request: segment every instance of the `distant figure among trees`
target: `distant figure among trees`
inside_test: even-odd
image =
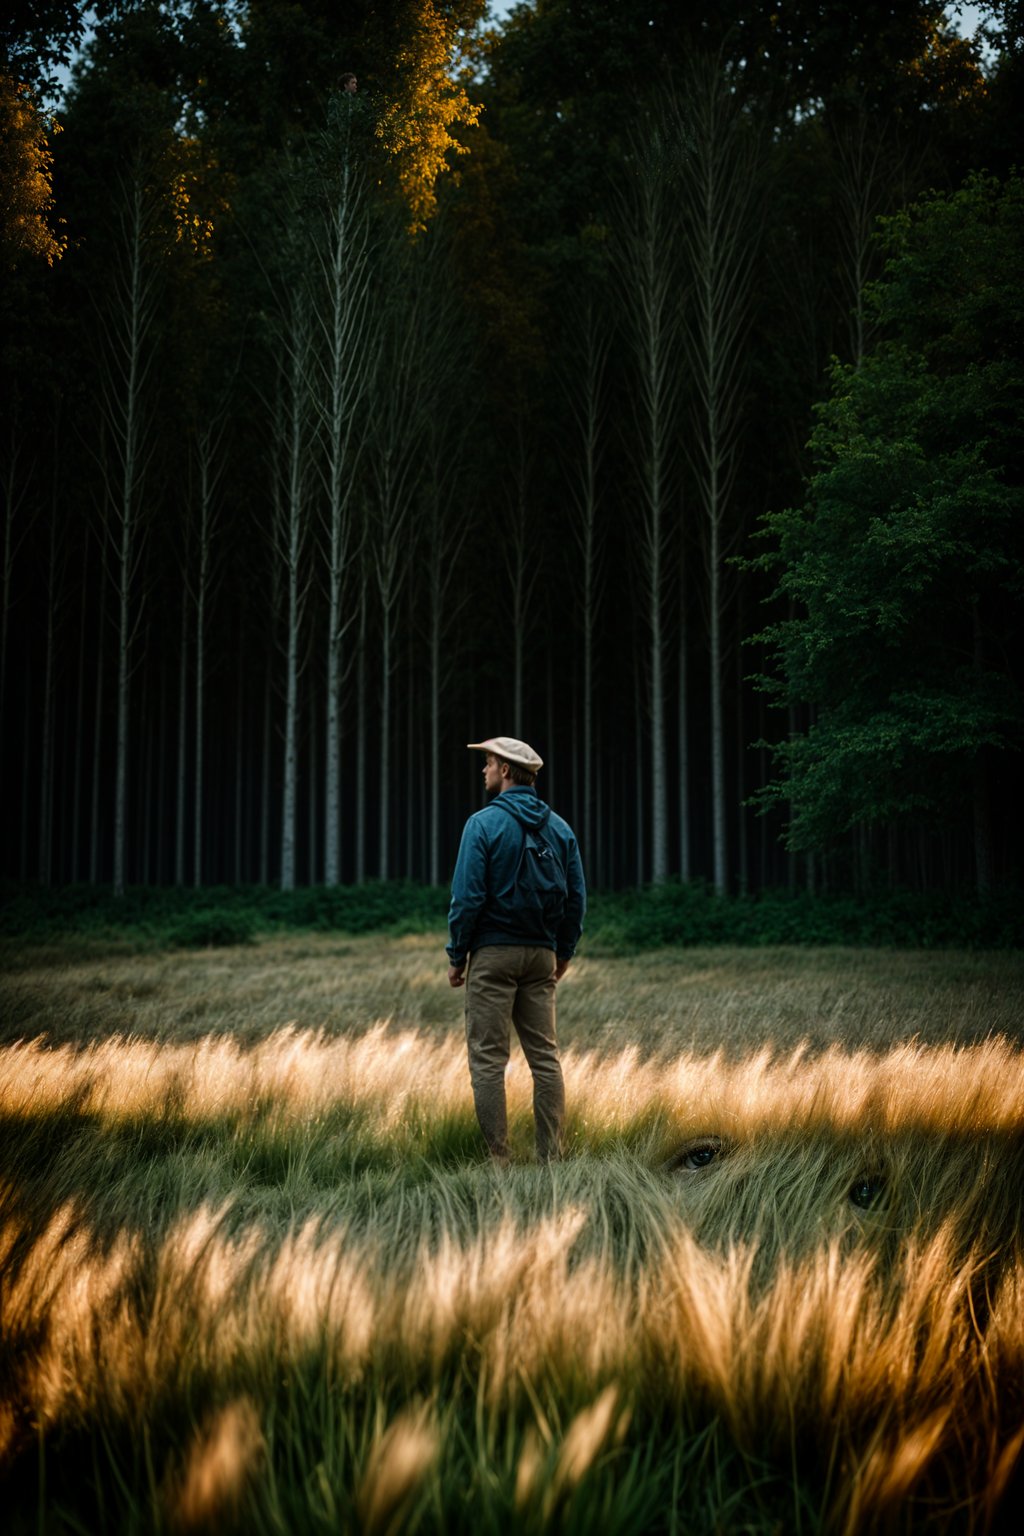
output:
[[[356,75],[351,72],[345,72],[340,78],[341,89],[343,93],[353,95],[357,93],[358,87],[358,81]]]

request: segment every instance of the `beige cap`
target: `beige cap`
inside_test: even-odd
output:
[[[499,736],[477,743],[467,743],[468,748],[493,754],[500,759],[535,772],[542,768],[543,762],[537,753],[525,742],[509,737]]]

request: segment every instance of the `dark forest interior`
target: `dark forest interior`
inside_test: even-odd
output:
[[[888,4],[538,0],[489,27],[479,0],[318,1],[143,0],[95,6],[12,6],[3,31],[4,207],[0,798],[5,878],[38,883],[331,885],[380,878],[446,883],[464,816],[481,801],[480,762],[463,744],[497,732],[528,739],[546,759],[539,792],[573,823],[595,888],[701,879],[719,891],[990,890],[1020,883],[1022,204],[1019,158],[1020,6],[983,6],[988,41],[964,39],[935,0]]]

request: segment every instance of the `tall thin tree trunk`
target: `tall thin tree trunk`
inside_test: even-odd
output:
[[[529,503],[530,462],[527,447],[527,430],[524,405],[520,402],[516,408],[516,439],[512,470],[512,496],[509,517],[506,526],[505,564],[509,580],[510,601],[509,608],[512,656],[512,700],[513,734],[522,740],[524,728],[524,642],[529,626],[529,604],[538,565],[536,547],[531,537]]]
[[[581,828],[585,849],[595,850],[594,775],[594,648],[599,580],[599,511],[604,419],[604,377],[609,345],[608,331],[594,303],[588,301],[583,317],[582,358],[579,373],[579,394],[575,412],[580,434],[580,456],[577,495],[577,542],[581,562],[582,700],[582,803]],[[574,768],[579,745],[574,713]]]
[[[209,585],[212,523],[212,465],[213,439],[205,428],[199,441],[200,509],[199,542],[199,565],[196,590],[194,712],[195,724],[193,855],[193,883],[197,889],[203,884],[204,751],[205,739],[204,727],[206,610]]]
[[[763,890],[767,885],[775,883],[769,868],[768,847],[768,818],[763,814],[758,817],[758,845],[759,887]],[[759,693],[757,703],[758,727],[758,739],[762,744],[758,749],[758,789],[763,788],[767,782],[768,770],[768,760],[767,749],[763,744],[766,739],[765,704],[763,694]]]
[[[316,709],[311,702],[309,713],[310,731],[308,772],[308,884],[313,885],[318,884],[319,861],[318,844],[318,776],[319,768]]]
[[[290,542],[290,558],[287,583],[288,620],[285,675],[285,720],[283,759],[280,887],[284,892],[295,888],[295,847],[297,788],[297,734],[299,635],[298,627],[299,579],[297,541],[293,524]]]
[[[792,848],[787,848],[787,885],[790,891],[795,891],[797,883],[797,866],[798,856]],[[798,726],[797,710],[794,704],[790,703],[787,709],[787,728],[789,740],[793,740],[797,734]],[[794,803],[791,798],[787,803],[787,822],[791,826],[795,810]],[[789,613],[791,617],[795,609],[792,601],[789,605]]]
[[[440,728],[441,618],[439,603],[432,602],[430,614],[429,651],[429,714],[430,726],[428,734],[429,814],[429,881],[432,886],[440,885]]]
[[[305,546],[307,504],[306,483],[308,442],[307,419],[310,352],[309,316],[305,296],[300,289],[292,296],[288,315],[286,395],[286,447],[287,481],[284,499],[281,550],[285,571],[286,613],[284,750],[283,757],[280,888],[285,892],[295,889],[299,684],[301,633],[305,591],[302,563]]]
[[[156,793],[157,813],[155,878],[158,885],[164,884],[165,854],[165,822],[167,779],[167,670],[161,659],[160,670],[159,703],[159,724],[157,758],[157,784]]]
[[[89,595],[88,544],[86,540],[83,558],[80,617],[74,711],[75,717],[74,734],[70,879],[77,883],[81,878],[82,865],[81,820],[83,787],[85,664],[87,601]]]
[[[146,430],[143,394],[148,366],[149,335],[155,310],[153,275],[149,270],[146,247],[148,219],[143,171],[137,166],[126,190],[124,229],[127,261],[107,364],[108,421],[116,438],[120,462],[119,481],[114,499],[118,617],[117,703],[113,880],[115,897],[123,895],[125,887],[128,802],[128,756],[130,747],[132,647],[134,628],[132,601],[138,554],[141,485],[146,455]]]
[[[106,624],[107,577],[105,560],[101,559],[99,575],[100,584],[99,615],[97,628],[94,718],[90,816],[89,882],[94,885],[99,883],[101,862],[100,841],[100,795],[102,764],[102,756],[104,673],[104,643]]]
[[[604,801],[604,785],[607,769],[603,770],[599,760],[596,765],[595,782],[595,801],[592,827],[596,832],[597,841],[588,851],[590,859],[596,863],[597,884],[604,889],[611,884],[610,869],[610,839],[606,829],[603,813]]]
[[[239,630],[239,645],[236,667],[235,761],[234,766],[233,806],[234,810],[234,885],[242,884],[243,870],[242,850],[244,821],[243,809],[245,753],[244,726],[244,651],[241,624]]]
[[[131,627],[129,600],[129,584],[133,561],[134,507],[126,506],[122,525],[119,562],[117,707],[114,829],[114,896],[123,896],[125,888],[128,746],[130,699],[130,673],[129,658]]]
[[[142,792],[140,796],[140,834],[138,842],[141,853],[140,883],[144,886],[150,885],[153,832],[155,819],[153,815],[155,759],[153,740],[154,728],[152,708],[144,694],[141,715],[143,754]]]
[[[0,795],[5,789],[4,781],[9,749],[17,734],[8,728],[6,720],[9,624],[13,597],[13,572],[15,555],[19,541],[15,539],[15,521],[27,490],[27,477],[20,472],[19,465],[23,449],[23,437],[15,414],[10,427],[10,449],[5,466],[3,482],[4,519],[2,557],[0,572]]]
[[[515,545],[512,585],[513,697],[513,728],[516,738],[522,739],[523,729],[523,675],[525,616],[525,572],[526,550],[525,523],[525,488],[520,485],[519,519],[517,525],[518,534]]]
[[[50,513],[43,689],[41,704],[41,748],[38,876],[40,884],[48,885],[52,878],[53,815],[54,784],[53,779],[54,663],[55,626],[57,598],[57,566],[58,558],[56,487],[55,485]]]
[[[690,810],[689,673],[686,576],[685,545],[681,545],[679,588],[680,593],[678,669],[678,711],[677,732],[680,876],[682,881],[689,882],[692,877],[692,855]]]
[[[711,710],[711,759],[714,886],[717,892],[724,895],[728,884],[726,829],[724,755],[724,731],[722,694],[721,587],[719,526],[717,518],[711,523],[709,557],[709,667]]]
[[[645,828],[644,797],[642,709],[641,705],[642,683],[638,664],[634,670],[634,713],[636,812],[635,835],[636,842],[635,859],[635,883],[638,888],[643,888],[645,881],[644,836]]]
[[[547,735],[546,748],[547,755],[545,773],[546,792],[551,804],[555,803],[557,798],[555,768],[557,762],[554,743],[555,727],[554,675],[553,670],[552,651],[549,646],[546,655],[546,731]]]
[[[355,418],[368,383],[366,342],[370,285],[368,226],[364,208],[364,187],[352,155],[350,114],[345,109],[338,121],[334,161],[338,173],[327,195],[322,221],[317,225],[323,286],[317,314],[326,350],[325,396],[321,412],[325,437],[328,540],[328,605],[324,795],[324,880],[327,885],[337,885],[341,877],[341,691],[343,678],[342,645],[352,617],[344,609],[344,588],[352,553],[351,497],[357,448],[354,432]]]
[[[675,195],[665,176],[669,151],[664,125],[648,126],[644,141],[636,140],[636,176],[626,221],[627,229],[620,277],[630,318],[629,333],[635,353],[638,382],[636,416],[642,515],[637,543],[642,565],[643,591],[648,622],[647,659],[651,859],[652,882],[661,884],[668,876],[668,807],[664,684],[664,614],[663,569],[666,528],[666,500],[674,429],[673,416],[678,375],[677,336],[677,252],[675,236]]]
[[[360,595],[359,631],[357,667],[356,793],[356,884],[362,884],[366,878],[366,860],[367,774],[366,770],[367,722],[367,604],[365,586]]]
[[[184,886],[186,878],[185,859],[187,777],[187,712],[188,690],[188,602],[186,589],[183,584],[181,599],[181,625],[179,657],[176,796],[175,842],[175,885]]]
[[[736,471],[736,448],[743,406],[747,332],[750,320],[758,229],[755,204],[760,175],[760,145],[755,126],[723,72],[721,61],[707,59],[693,63],[684,90],[683,113],[688,152],[682,191],[687,214],[682,227],[693,289],[688,328],[689,358],[696,382],[696,432],[692,456],[703,515],[708,582],[711,777],[714,884],[717,892],[724,895],[728,884],[727,819],[723,704],[722,567],[738,531],[726,523]]]
[[[750,881],[747,809],[745,804],[746,794],[746,743],[744,725],[742,659],[741,638],[742,634],[741,611],[737,608],[737,629],[735,646],[736,676],[736,795],[738,826],[739,890],[742,895],[748,895]]]
[[[988,785],[987,765],[984,750],[975,752],[973,767],[973,821],[976,891],[983,897],[988,895],[992,887],[994,866],[992,826]],[[973,634],[973,668],[981,684],[985,668],[984,640],[979,601],[975,601],[972,606]]]
[[[22,747],[21,782],[22,786],[19,849],[19,877],[22,883],[27,883],[29,867],[29,845],[31,766],[31,749],[32,691],[33,677],[30,659],[25,667],[24,702],[24,723]]]
[[[271,760],[272,746],[272,708],[273,690],[271,674],[271,661],[268,655],[264,684],[262,735],[260,797],[259,874],[260,884],[266,887],[270,882],[269,858],[272,764]]]
[[[378,875],[381,880],[389,879],[390,786],[391,716],[391,626],[386,617],[382,627],[381,646],[380,722],[380,749],[378,803],[379,811],[378,840]]]
[[[405,800],[405,878],[412,881],[415,877],[414,869],[415,853],[415,826],[419,819],[419,809],[412,797],[412,787],[421,783],[415,768],[419,738],[416,732],[414,706],[415,692],[413,663],[414,651],[413,637],[414,629],[412,616],[410,612],[409,631],[408,662],[409,673],[406,686],[406,755],[405,781],[408,791]]]

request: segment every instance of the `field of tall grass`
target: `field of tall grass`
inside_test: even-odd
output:
[[[11,1532],[587,1532],[1016,1531],[1024,1461],[1024,954],[794,949],[691,949],[579,960],[559,988],[559,1016],[568,1098],[567,1158],[555,1167],[533,1163],[529,1076],[517,1051],[508,1074],[514,1166],[495,1170],[484,1160],[470,1100],[459,996],[447,987],[441,935],[352,938],[303,934],[233,949],[129,954],[105,942],[0,946],[0,1504]]]

